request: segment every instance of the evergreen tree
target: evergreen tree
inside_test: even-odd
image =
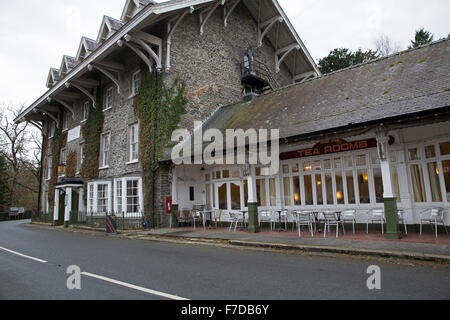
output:
[[[430,43],[433,41],[434,37],[431,33],[432,32],[427,31],[423,28],[419,29],[421,30],[416,30],[415,39],[411,41],[412,46],[409,47],[409,49],[416,48]]]
[[[360,49],[356,52],[352,52],[348,49],[344,48],[339,48],[332,50],[328,56],[320,59],[318,63],[322,73],[326,74],[343,69],[356,65],[370,61],[379,57],[380,55],[378,51],[369,50],[364,52]]]

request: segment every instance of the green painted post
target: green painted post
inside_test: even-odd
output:
[[[397,200],[394,196],[394,198],[384,198],[385,215],[386,221],[386,233],[385,235],[386,239],[402,239],[402,233],[400,232],[399,225],[397,205]]]
[[[175,212],[177,212],[179,208],[179,206],[178,204],[174,205],[176,204],[172,205],[171,218],[171,224],[172,228],[176,228],[178,225],[177,217],[176,216]]]
[[[258,203],[248,203],[248,216],[249,224],[248,229],[249,233],[259,233],[260,231],[259,222],[258,207]]]

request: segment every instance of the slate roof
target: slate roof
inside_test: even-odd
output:
[[[204,124],[204,130],[214,128],[223,131],[227,129],[280,129],[280,138],[287,138],[359,124],[411,114],[450,106],[450,41],[446,39],[418,49],[408,50],[392,56],[330,74],[301,84],[288,87],[257,97],[249,105],[243,102],[220,108]]]
[[[95,40],[85,37],[82,38],[86,41],[85,42],[87,47],[87,50],[91,51],[91,52],[95,50],[98,46],[98,44]]]

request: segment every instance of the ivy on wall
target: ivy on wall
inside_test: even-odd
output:
[[[146,209],[146,219],[154,221],[157,216],[153,209],[152,203],[153,193],[153,182],[159,161],[163,160],[165,151],[171,146],[171,137],[173,132],[177,127],[180,121],[182,115],[186,113],[186,105],[188,101],[185,96],[185,83],[176,79],[171,86],[166,85],[162,73],[158,73],[146,71],[142,73],[141,86],[134,104],[136,114],[140,122],[139,137],[139,157],[142,169],[142,176],[144,188],[144,206]]]
[[[83,135],[85,143],[83,149],[84,157],[80,173],[85,185],[85,190],[88,181],[99,178],[99,165],[100,147],[101,135],[103,130],[104,116],[102,108],[102,91],[98,89],[96,108],[90,107],[88,118],[83,128]],[[88,192],[84,192],[84,197],[86,198]]]
[[[76,176],[77,168],[77,153],[74,151],[70,151],[67,157],[66,170],[66,176],[69,178],[73,178]]]
[[[61,150],[66,146],[67,140],[67,133],[62,133],[62,120],[59,126],[55,128],[55,132],[51,142],[52,167],[51,170],[51,178],[49,182],[49,200],[50,204],[55,204],[55,185],[58,180],[58,167],[60,164],[60,160]]]

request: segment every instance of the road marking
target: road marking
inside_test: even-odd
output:
[[[186,301],[190,299],[188,299],[177,296],[161,292],[149,289],[134,285],[119,281],[101,276],[93,274],[86,272],[82,272],[81,274],[89,277],[94,278],[108,282],[118,285],[147,293],[154,295],[159,296],[173,300]]]
[[[47,261],[40,259],[25,255],[18,252],[13,251],[5,248],[4,247],[0,247],[0,249],[5,251],[22,257],[39,262],[44,264],[48,262]]]

